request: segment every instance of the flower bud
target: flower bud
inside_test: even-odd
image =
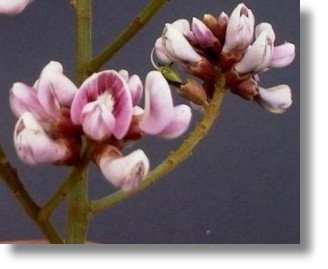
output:
[[[193,75],[205,81],[210,81],[214,82],[215,80],[216,73],[214,65],[207,59],[206,58],[202,58],[201,61],[200,61],[195,64],[190,64],[188,67],[188,71]]]
[[[235,94],[248,101],[253,100],[255,96],[259,95],[258,94],[259,88],[257,84],[254,80],[246,80],[235,86],[231,88],[231,92]]]
[[[276,68],[280,68],[288,66],[290,64],[291,64],[295,57],[295,45],[291,43],[286,42],[285,44],[278,46],[274,48],[273,56],[269,65],[269,67]]]
[[[291,90],[289,86],[287,85],[279,85],[277,86],[266,89],[260,87],[259,89],[259,93],[256,99],[256,100],[263,108],[272,113],[277,114],[285,113],[292,104],[292,99]]]
[[[196,80],[192,79],[188,79],[187,82],[188,83],[183,84],[178,91],[179,94],[183,97],[187,99],[193,103],[197,105],[201,105],[201,106],[207,103],[207,97],[206,93],[204,89]]]

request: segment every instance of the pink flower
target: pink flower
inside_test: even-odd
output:
[[[292,99],[291,90],[289,86],[287,85],[279,85],[274,87],[266,89],[260,87],[258,96],[257,100],[260,105],[265,109],[270,112],[276,114],[280,114],[286,112],[288,108],[292,105]]]
[[[0,14],[13,15],[15,15],[23,11],[27,5],[33,1],[34,0],[0,0]]]
[[[184,20],[179,20],[171,24],[167,23],[165,26],[162,37],[157,40],[155,46],[155,52],[157,56],[163,63],[168,64],[174,62],[185,65],[186,64],[191,64],[196,63],[202,60],[202,58],[194,49],[189,42],[185,36],[186,35],[190,34],[190,26],[188,21]]]
[[[123,77],[117,72],[113,70],[109,70],[94,74],[90,77],[82,84],[73,101],[71,108],[71,116],[72,122],[76,125],[81,125],[85,134],[91,139],[98,141],[102,141],[108,139],[113,135],[118,139],[122,139],[128,131],[132,118],[132,99],[129,86]]]
[[[147,134],[161,136],[165,138],[174,138],[184,133],[189,126],[191,119],[191,108],[185,105],[174,106],[170,88],[167,82],[161,73],[157,71],[152,71],[146,76],[145,89],[145,110],[141,117],[141,120],[139,126],[141,130]]]
[[[126,156],[122,156],[120,152],[113,146],[107,145],[100,155],[101,156],[97,156],[96,162],[106,179],[115,186],[120,188],[125,191],[132,191],[137,189],[141,181],[145,178],[148,173],[149,169],[149,161],[145,153],[141,150],[137,150],[133,152]]]
[[[77,152],[73,151],[74,145],[71,149],[70,143],[66,140],[62,139],[55,140],[50,137],[32,113],[24,112],[21,116],[17,123],[15,127],[14,136],[14,144],[18,155],[21,160],[31,165],[39,164],[44,163],[59,163],[65,162],[73,157]]]
[[[274,48],[272,39],[272,34],[264,30],[258,36],[255,42],[247,49],[245,54],[241,60],[241,61],[236,64],[235,68],[238,72],[243,74],[252,72],[257,73],[263,71],[267,69],[271,61],[273,54],[273,50]]]
[[[247,8],[244,4],[239,4],[233,11],[231,15],[227,26],[225,43],[223,48],[223,52],[244,51],[251,43],[253,39],[254,31],[254,23],[255,21],[254,16],[251,10]]]
[[[33,87],[31,87],[22,83],[15,83],[10,93],[10,104],[13,112],[18,118],[25,112],[30,112],[39,120],[44,121],[59,120],[62,108],[69,108],[75,95],[77,88],[63,73],[63,68],[60,63],[52,61],[43,69],[39,78],[35,83]]]

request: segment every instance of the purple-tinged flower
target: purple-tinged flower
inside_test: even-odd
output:
[[[113,70],[109,70],[94,74],[90,77],[82,84],[73,101],[71,108],[71,116],[72,122],[76,125],[82,125],[83,130],[89,138],[98,141],[102,141],[108,139],[113,135],[118,139],[122,139],[128,131],[132,118],[132,99],[129,87],[124,78],[117,72]]]
[[[200,20],[194,17],[192,21],[192,24],[191,28],[195,41],[195,43],[199,45],[200,47],[204,49],[213,47],[215,43],[219,42],[217,38],[216,38],[211,30]]]
[[[174,62],[184,65],[187,64],[193,64],[199,62],[202,58],[194,49],[191,45],[187,39],[184,34],[188,34],[187,28],[185,22],[176,22],[172,24],[167,23],[163,32],[162,37],[157,40],[155,46],[155,52],[157,56],[163,63],[168,64]]]
[[[287,85],[279,85],[274,87],[265,89],[260,87],[259,89],[259,93],[257,97],[257,101],[263,108],[272,113],[277,114],[285,113],[292,104],[292,99],[291,90],[289,86]]]
[[[108,144],[102,151],[102,153],[97,156],[95,161],[100,169],[107,180],[115,186],[120,188],[124,191],[133,191],[137,189],[141,181],[145,178],[148,173],[149,169],[149,161],[145,153],[141,150],[137,150],[133,152],[126,156],[122,156],[121,152],[120,152],[114,147]]]
[[[188,106],[182,105],[174,107],[170,88],[167,82],[161,73],[157,71],[152,71],[146,76],[145,89],[145,108],[144,113],[141,117],[141,120],[139,124],[140,129],[145,133],[151,135],[156,135],[168,138],[173,138],[178,136],[185,132],[189,126],[191,118],[191,110]]]
[[[32,113],[26,112],[22,114],[15,127],[14,136],[14,144],[18,155],[21,160],[28,164],[33,165],[45,163],[63,163],[68,160],[72,158],[75,152],[72,152],[70,148],[70,143],[68,143],[63,139],[53,140],[47,133],[37,120]]]
[[[269,67],[276,68],[280,68],[288,66],[290,64],[291,64],[295,57],[295,45],[291,43],[287,42],[283,44],[274,48],[273,56],[269,65]]]
[[[262,31],[259,35],[253,45],[249,47],[240,62],[237,63],[234,67],[238,72],[243,74],[252,72],[257,73],[266,70],[268,67],[272,58],[274,48],[273,43],[270,37],[273,35],[269,35],[267,31]]]
[[[0,0],[0,14],[13,15],[15,15],[20,13],[25,9],[27,5],[33,1],[34,0]]]
[[[236,51],[244,51],[251,43],[253,39],[255,18],[251,10],[247,8],[244,4],[239,4],[233,11],[231,15],[227,26],[225,43],[222,51],[226,53]]]

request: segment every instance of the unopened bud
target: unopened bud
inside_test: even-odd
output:
[[[248,80],[252,79],[252,75],[248,74],[242,74],[238,72],[237,72],[235,68],[233,68],[231,69],[225,73],[225,82],[228,87],[233,87],[247,80]]]
[[[186,84],[182,85],[178,91],[179,94],[183,97],[189,100],[193,103],[197,105],[204,105],[207,101],[207,97],[206,93],[204,89],[197,81],[192,79],[188,79]]]
[[[216,74],[214,65],[207,59],[205,58],[201,58],[203,59],[195,64],[193,64],[188,66],[189,70],[190,73],[196,76],[205,81],[209,81],[214,82]]]
[[[224,42],[225,38],[228,21],[229,19],[224,17],[224,19],[219,19],[214,16],[210,14],[205,14],[203,18],[203,21],[204,23],[213,33],[220,41],[222,43]]]
[[[226,71],[232,68],[233,65],[240,61],[243,57],[243,55],[241,51],[236,51],[234,52],[228,52],[222,53],[220,58],[219,60],[219,64],[222,70],[225,71]]]
[[[257,84],[254,80],[247,80],[231,88],[231,92],[239,96],[244,99],[249,101],[253,100],[255,96],[257,96],[259,92],[259,88]]]

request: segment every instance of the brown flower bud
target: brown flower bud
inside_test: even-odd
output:
[[[222,43],[224,43],[227,26],[227,21],[225,20],[219,20],[214,16],[210,14],[205,14],[203,18],[203,20],[204,24],[208,27],[219,40]]]
[[[214,65],[207,59],[205,58],[201,58],[203,59],[195,64],[190,64],[188,67],[190,73],[201,79],[205,81],[210,81],[214,82],[216,74]]]
[[[219,60],[219,64],[222,70],[225,71],[226,71],[232,68],[233,65],[241,60],[243,56],[242,52],[238,51],[234,52],[222,53]]]
[[[252,80],[247,80],[231,88],[231,92],[237,95],[246,100],[250,101],[254,99],[254,97],[258,95],[259,91],[258,85],[257,85],[256,81]]]
[[[233,87],[239,84],[244,81],[252,79],[252,76],[249,74],[241,74],[238,72],[233,68],[230,69],[230,70],[225,73],[225,81],[227,86],[229,87]]]
[[[207,96],[205,91],[203,87],[195,80],[191,79],[187,79],[187,83],[182,85],[178,91],[179,94],[183,97],[198,105],[204,105],[207,101]]]

